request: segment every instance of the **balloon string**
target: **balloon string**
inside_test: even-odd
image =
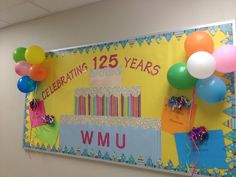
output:
[[[189,125],[188,129],[189,127],[188,131],[190,131],[192,127],[191,126],[193,115],[193,111],[195,104],[195,88],[193,88],[192,95],[191,105],[190,109],[189,118]]]
[[[32,141],[32,122],[30,125],[30,132],[29,143],[31,147]],[[36,87],[32,94],[33,99],[31,100],[35,100],[36,95],[38,87],[37,88],[37,84],[36,83]],[[33,115],[34,119],[36,115],[36,111],[34,110],[33,110]],[[31,158],[31,157],[30,153],[28,153],[30,158]],[[36,121],[33,119],[31,119],[31,121]],[[31,109],[30,105],[29,108],[30,109]],[[38,104],[36,107],[37,109]],[[36,102],[35,102],[36,104],[38,103]]]
[[[198,154],[197,153],[197,158],[193,164],[194,169],[192,173],[192,177],[195,173],[196,171],[197,173],[196,169],[196,166],[200,159],[199,158],[200,152],[198,147],[194,139],[191,139],[193,143],[194,146],[193,149],[194,152],[194,148],[195,148]]]
[[[199,155],[200,157],[200,153],[199,148],[197,145],[195,140],[193,139],[191,139],[193,143],[194,146],[193,149],[194,151],[194,147],[195,148],[197,152],[197,158],[193,165],[194,167],[192,174],[192,176],[196,173],[197,173],[196,165],[197,165],[200,159]],[[192,100],[190,116],[190,130],[192,129],[191,124],[193,117],[193,108],[195,105],[195,97],[196,93],[195,95],[196,92],[195,87],[192,92]]]
[[[193,117],[193,108],[195,105],[195,91],[196,93],[195,88],[193,88],[192,95],[192,100],[190,112],[190,125],[189,123],[190,129],[188,130],[191,130],[192,129],[191,124]],[[195,147],[198,152],[199,153],[200,153],[199,149],[194,139],[191,139]],[[199,161],[198,159],[197,162]]]
[[[189,161],[190,157],[191,154],[195,147],[198,153],[200,153],[199,149],[196,144],[194,140],[193,139],[193,143],[194,147],[191,149],[188,143],[185,143],[186,146],[188,150],[187,159],[186,166],[188,170],[188,173],[192,173],[191,174],[192,177],[194,176],[194,173],[195,175],[197,171],[196,170],[196,166],[199,160],[199,156],[198,155],[198,159],[191,165]],[[193,168],[193,169],[191,172],[190,169],[191,169]],[[189,138],[188,136],[187,138]]]
[[[185,143],[185,144],[187,147],[188,151],[189,151],[187,156],[188,156],[187,160],[186,165],[187,168],[189,173],[191,173],[191,176],[195,176],[193,175],[196,174],[196,166],[199,160],[199,155],[197,159],[193,164],[194,165],[189,165],[189,161],[191,154],[194,149],[195,148],[198,153],[200,153],[198,147],[193,139],[191,139],[193,143],[194,147],[192,149],[190,147],[188,143]],[[195,102],[195,88],[193,88],[192,93],[191,105],[189,113],[189,119],[188,119],[189,121],[187,129],[188,132],[191,131],[192,127],[192,125],[191,127],[193,117]],[[190,167],[191,169],[193,166],[193,171],[190,171]],[[189,138],[188,136],[187,138]]]
[[[38,83],[36,81],[36,87],[33,93],[33,98],[35,98],[37,94],[38,87]]]
[[[31,101],[33,100],[36,104],[37,104],[35,101],[36,96],[37,94],[38,84],[36,81],[36,87],[32,94],[32,98],[33,97]],[[33,142],[32,137],[32,123],[31,121],[30,128],[30,132],[29,143],[31,147],[31,142],[33,145],[32,140]],[[36,112],[37,111],[33,110],[33,116],[35,119],[36,113]],[[31,154],[29,150],[28,153],[30,160],[31,158]],[[29,119],[32,121],[36,121],[33,119]],[[32,109],[30,107],[29,105],[29,109]]]
[[[189,168],[190,170],[188,163],[189,165],[189,160],[191,153],[191,148],[190,148],[188,143],[185,143],[186,146],[189,152],[188,151],[187,157],[186,166],[188,170],[189,174],[190,173]],[[187,138],[188,138],[188,137],[187,136]]]
[[[33,103],[37,105],[36,106],[35,110],[33,110],[33,116],[34,118],[38,115],[36,114],[37,110],[36,110],[38,107],[38,103],[36,99],[37,91],[38,87],[36,82],[36,87],[34,91],[33,92],[33,97],[32,95],[33,99],[31,99],[35,102]],[[32,119],[33,122],[35,122],[35,120],[36,119]],[[34,104],[34,106],[35,106],[35,105]],[[31,128],[32,130],[32,127]]]

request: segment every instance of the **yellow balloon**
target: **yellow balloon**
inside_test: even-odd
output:
[[[26,49],[25,56],[26,61],[31,64],[41,64],[45,59],[45,53],[43,49],[41,47],[37,46],[30,46],[30,47]]]

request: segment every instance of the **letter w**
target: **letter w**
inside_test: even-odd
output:
[[[105,137],[103,139],[102,134],[101,132],[98,132],[98,146],[102,145],[103,146],[107,145],[105,146],[109,147],[110,146],[110,142],[109,133],[107,133],[109,132],[105,133]]]
[[[89,135],[89,133],[87,130],[84,136],[84,133],[82,129],[81,133],[83,144],[86,144],[87,140],[89,145],[90,143],[91,145],[93,136],[93,130]]]

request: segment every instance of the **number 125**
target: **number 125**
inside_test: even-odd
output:
[[[112,68],[115,68],[118,64],[118,58],[117,54],[114,54],[110,55],[109,60],[108,61],[108,57],[106,55],[102,55],[99,59],[96,57],[93,58],[94,64],[94,69],[98,69],[96,68],[103,69],[108,67]]]

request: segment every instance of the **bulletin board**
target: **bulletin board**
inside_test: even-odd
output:
[[[172,96],[181,95],[185,96],[191,100],[193,96],[193,89],[183,90],[174,89],[167,82],[167,72],[171,65],[181,61],[186,62],[187,58],[184,49],[184,42],[187,36],[194,31],[206,31],[213,39],[215,48],[227,44],[233,44],[234,22],[227,22],[207,25],[175,31],[154,34],[117,41],[68,48],[48,51],[43,65],[49,70],[48,78],[38,84],[36,91],[26,95],[25,108],[23,146],[26,150],[30,150],[85,159],[88,159],[137,167],[186,175],[192,175],[191,165],[195,163],[197,174],[205,176],[232,176],[235,172],[236,134],[234,73],[226,74],[217,73],[227,85],[227,94],[224,101],[214,105],[205,103],[196,96],[193,119],[189,122],[188,118],[189,112],[186,110],[179,115],[172,115],[166,100]],[[209,131],[209,139],[207,144],[203,145],[198,152],[191,151],[191,144],[187,134],[192,126],[205,126]],[[45,114],[56,116],[54,126],[46,125],[39,117]],[[29,104],[33,98],[39,99],[38,114],[33,114]]]

